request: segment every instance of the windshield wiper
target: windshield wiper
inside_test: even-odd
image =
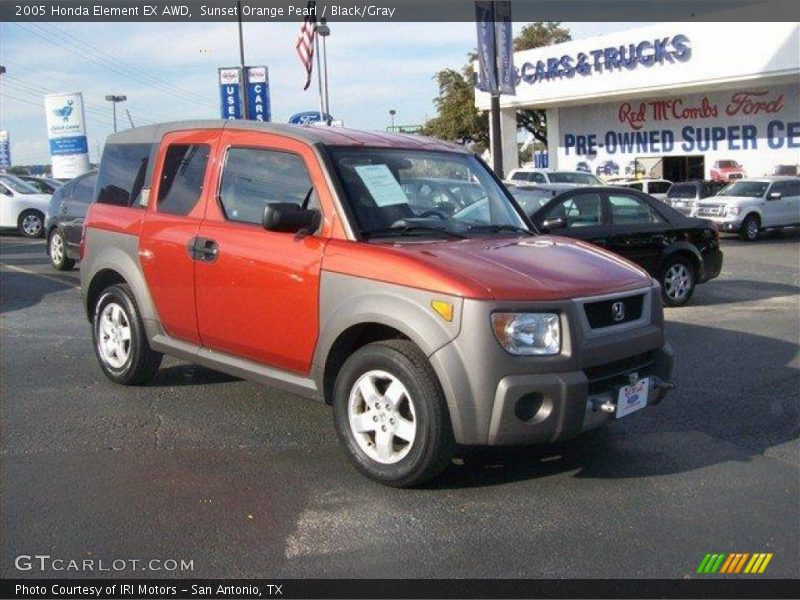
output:
[[[468,231],[482,231],[495,232],[508,231],[526,234],[527,235],[532,235],[533,233],[531,230],[524,228],[508,224],[483,224],[479,225],[473,225],[468,227]]]
[[[421,225],[404,225],[402,226],[381,228],[367,231],[363,234],[365,238],[370,238],[381,235],[390,234],[395,234],[399,236],[409,236],[418,233],[429,233],[442,234],[448,237],[463,239],[467,236],[440,227],[436,227]]]

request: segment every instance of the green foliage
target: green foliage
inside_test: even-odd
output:
[[[424,124],[421,134],[469,145],[474,145],[478,153],[488,146],[488,114],[479,112],[475,107],[474,72],[471,64],[463,68],[461,72],[451,69],[441,71],[435,75],[439,90],[439,95],[434,101],[438,115]]]
[[[520,33],[514,40],[514,50],[519,51],[542,47],[570,41],[572,38],[569,30],[561,26],[561,22],[535,22],[524,26]]]

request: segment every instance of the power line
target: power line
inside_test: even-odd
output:
[[[107,56],[120,66],[125,69],[140,76],[148,79],[158,84],[180,93],[182,97],[190,96],[197,99],[198,102],[213,108],[217,107],[210,103],[206,97],[195,92],[178,87],[173,83],[142,69],[124,61],[106,49],[100,49],[80,39],[52,23],[39,23],[40,27],[45,26],[57,32],[61,35],[76,41],[77,43],[103,55]]]
[[[203,105],[208,108],[217,108],[200,96],[191,92],[178,93],[176,88],[169,83],[153,76],[141,76],[136,70],[104,57],[108,53],[90,46],[94,52],[100,52],[100,57],[88,52],[75,43],[67,39],[57,39],[53,37],[53,31],[47,29],[36,23],[11,23],[26,32],[39,38],[50,44],[61,48],[95,65],[111,71],[119,75],[136,81],[141,84],[151,87],[188,101]],[[61,30],[56,29],[60,34]]]

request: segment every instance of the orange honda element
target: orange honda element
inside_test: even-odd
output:
[[[332,404],[334,427],[348,456],[363,473],[387,485],[412,487],[436,475],[449,464],[456,446],[545,443],[568,438],[661,401],[671,386],[672,351],[665,341],[659,286],[635,264],[586,243],[536,233],[518,205],[483,162],[459,146],[417,136],[234,121],[196,121],[142,127],[112,135],[105,144],[93,203],[86,219],[82,252],[82,288],[98,361],[110,380],[127,385],[148,383],[166,354]]]

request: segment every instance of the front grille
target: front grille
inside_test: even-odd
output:
[[[710,205],[702,205],[697,207],[697,216],[722,216],[724,212],[725,206],[724,204],[714,204]]]
[[[585,313],[591,328],[596,329],[608,327],[638,320],[642,316],[642,312],[644,300],[644,294],[620,298],[615,298],[594,302],[587,302],[584,306]]]
[[[636,372],[641,375],[646,374],[646,370],[654,364],[654,350],[626,358],[602,365],[587,368],[583,370],[588,380],[589,392],[591,394],[603,392],[609,388],[624,384],[626,375]]]

